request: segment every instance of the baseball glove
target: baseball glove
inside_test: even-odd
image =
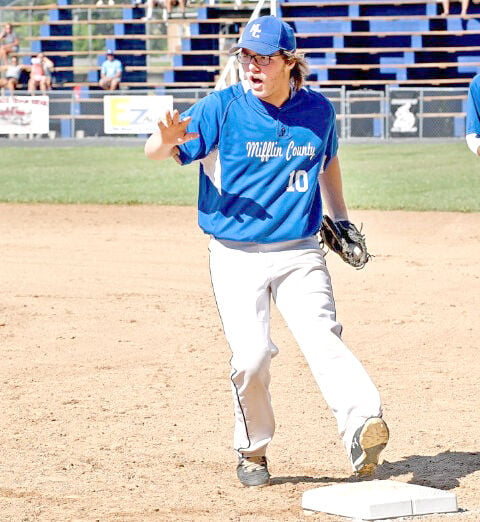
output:
[[[372,256],[368,253],[364,235],[357,228],[354,224],[347,220],[337,221],[335,222],[328,216],[324,214],[320,231],[320,236],[324,246],[326,246],[331,250],[338,254],[344,261],[357,269],[362,269]]]

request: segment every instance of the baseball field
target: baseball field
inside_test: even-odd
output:
[[[232,451],[233,415],[229,383],[229,354],[210,288],[207,241],[196,223],[196,167],[182,169],[144,159],[141,145],[127,147],[119,146],[0,148],[0,336],[2,392],[0,396],[0,520],[9,522],[120,521],[340,521],[346,519],[322,513],[306,518],[301,509],[301,494],[308,489],[350,481],[350,467],[331,415],[295,342],[275,308],[272,313],[272,338],[281,351],[272,364],[271,393],[278,426],[269,453],[273,485],[262,489],[242,489],[235,476],[236,458]],[[416,517],[419,522],[480,521],[480,320],[480,163],[461,142],[440,144],[346,145],[342,150],[345,190],[352,221],[363,227],[373,258],[362,271],[353,270],[332,253],[327,253],[344,340],[363,363],[381,392],[391,440],[384,454],[386,460],[375,476],[455,492],[460,510],[457,514]]]

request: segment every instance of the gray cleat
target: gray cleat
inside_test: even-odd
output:
[[[244,486],[255,487],[259,487],[269,485],[270,481],[270,476],[267,464],[267,460],[265,456],[241,456],[237,466],[237,477]]]

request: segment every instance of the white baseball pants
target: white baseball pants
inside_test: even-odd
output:
[[[274,300],[299,345],[327,403],[336,418],[340,435],[348,452],[354,432],[369,417],[381,415],[381,404],[378,391],[361,364],[341,340],[341,324],[337,322],[330,277],[317,238],[310,238],[271,244],[262,244],[217,240],[212,238],[209,245],[212,285],[226,337],[232,351],[231,366],[231,377],[235,416],[234,447],[238,454],[251,455],[265,455],[266,449],[274,434],[275,425],[269,390],[271,360],[279,351],[270,338],[270,298]]]

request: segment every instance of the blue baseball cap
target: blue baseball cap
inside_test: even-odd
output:
[[[294,32],[291,26],[274,16],[262,16],[248,23],[243,32],[238,42],[230,51],[232,53],[242,48],[248,49],[262,55],[270,55],[282,50],[292,52],[296,50],[296,41]]]

